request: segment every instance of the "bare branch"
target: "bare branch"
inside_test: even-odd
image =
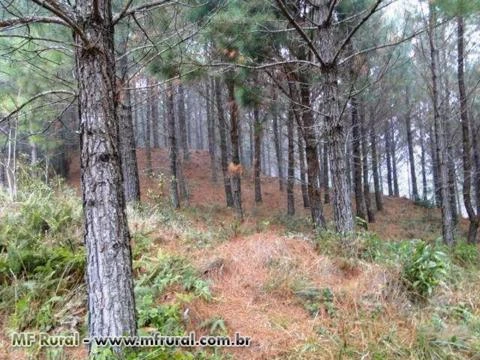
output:
[[[65,21],[58,17],[38,16],[29,16],[25,17],[15,18],[0,20],[0,28],[6,28],[18,25],[22,25],[36,23],[52,23],[67,26],[69,25]]]
[[[31,0],[36,4],[46,9],[63,20],[74,32],[78,34],[86,46],[90,43],[88,39],[76,22],[75,15],[72,9],[66,7],[58,3],[54,0]]]
[[[53,94],[68,94],[76,97],[76,93],[72,91],[67,90],[63,90],[59,89],[61,90],[51,90],[42,92],[37,94],[20,105],[14,110],[2,118],[0,119],[0,123],[6,121],[19,112],[26,106],[34,101],[39,98]]]
[[[284,3],[283,0],[276,0],[276,2],[280,8],[280,9],[290,22],[295,28],[300,35],[305,41],[314,54],[317,60],[318,60],[322,67],[324,67],[325,63],[319,53],[317,48],[315,46],[310,38],[304,31],[302,28],[295,20],[289,12]]]
[[[344,40],[341,45],[336,52],[336,53],[333,59],[333,63],[335,63],[343,50],[350,41],[355,34],[363,25],[376,11],[378,7],[383,0],[376,0],[375,4],[371,7],[370,11],[363,17],[347,36]]]
[[[165,5],[173,1],[174,0],[156,0],[158,1],[153,1],[140,5],[129,10],[128,10],[130,6],[132,1],[129,1],[124,9],[118,14],[113,16],[113,23],[114,25],[120,21],[122,19],[128,16],[133,15],[139,12],[140,12]]]

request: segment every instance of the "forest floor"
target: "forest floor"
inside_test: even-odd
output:
[[[167,173],[168,156],[164,150],[154,150],[152,155],[155,177],[145,177],[145,153],[140,149],[138,156],[141,172],[142,199],[148,204],[148,210],[136,211],[129,209],[129,220],[134,242],[135,271],[138,277],[163,265],[165,258],[188,262],[208,287],[209,296],[201,296],[203,289],[196,281],[193,286],[173,282],[158,293],[152,304],[174,304],[179,312],[186,315],[181,320],[185,331],[195,331],[199,334],[233,334],[237,332],[252,339],[252,346],[245,348],[226,348],[207,352],[212,359],[407,359],[480,358],[480,279],[477,266],[455,267],[427,301],[413,301],[401,280],[401,264],[408,251],[412,239],[421,239],[432,244],[440,236],[439,210],[416,205],[408,199],[384,197],[385,210],[377,214],[377,221],[358,237],[357,258],[346,257],[338,248],[338,237],[332,232],[318,234],[311,229],[307,210],[302,207],[300,189],[295,189],[297,215],[291,219],[286,216],[286,193],[279,191],[278,179],[262,177],[263,204],[255,206],[252,176],[248,172],[243,175],[242,186],[245,220],[241,225],[235,220],[233,212],[225,207],[223,185],[220,172],[216,184],[211,181],[210,163],[207,152],[192,151],[190,160],[185,163],[185,175],[190,193],[190,206],[175,211],[165,208],[168,196]],[[4,351],[0,351],[0,358],[20,359],[29,354],[10,348],[6,334],[3,339]],[[74,158],[70,167],[69,185],[79,190],[79,162]],[[86,350],[66,350],[65,358],[77,359],[86,356]],[[331,205],[325,205],[326,220],[331,220]],[[467,224],[463,220],[458,234],[463,235]],[[184,290],[190,287],[196,295],[186,296]],[[153,325],[146,321],[145,330]]]

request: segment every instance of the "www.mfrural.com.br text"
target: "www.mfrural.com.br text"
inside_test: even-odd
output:
[[[236,332],[233,337],[223,336],[201,336],[197,338],[195,332],[191,332],[187,335],[183,336],[169,336],[156,333],[146,336],[125,336],[103,337],[103,336],[88,338],[81,338],[79,333],[73,333],[70,335],[51,335],[47,333],[43,333],[24,332],[22,333],[13,333],[11,336],[11,345],[15,347],[28,347],[32,346],[49,347],[57,347],[61,346],[70,347],[76,347],[82,345],[107,346],[144,347],[247,347],[251,345],[251,338],[247,336],[243,336]]]

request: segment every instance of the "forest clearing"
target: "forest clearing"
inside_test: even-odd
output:
[[[158,359],[239,360],[262,359],[294,360],[299,359],[480,359],[480,141],[480,52],[480,0],[187,0],[183,2],[168,0],[0,0],[0,359]]]

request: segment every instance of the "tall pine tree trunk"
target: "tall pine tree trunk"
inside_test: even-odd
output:
[[[150,85],[151,86],[150,91],[150,95],[151,117],[152,115],[151,122],[151,127],[153,144],[153,148],[159,148],[159,121],[160,123],[159,114],[159,94],[158,87],[155,82],[151,82]]]
[[[409,164],[410,176],[412,187],[412,197],[414,201],[419,201],[419,195],[418,190],[416,173],[415,166],[415,161],[414,150],[412,129],[411,120],[411,114],[410,95],[408,87],[406,88],[405,99],[406,110],[405,121],[406,127],[407,143],[409,160]]]
[[[319,162],[317,150],[317,140],[315,130],[315,124],[311,107],[309,78],[300,73],[300,95],[302,107],[302,117],[303,131],[305,143],[305,151],[307,164],[308,184],[308,195],[312,220],[315,226],[319,228],[325,228],[326,224],[323,212],[323,208],[319,183]]]
[[[234,206],[232,189],[231,185],[230,176],[228,170],[228,156],[227,133],[227,124],[222,104],[222,97],[220,81],[217,79],[215,79],[215,98],[217,110],[219,127],[220,146],[221,158],[221,165],[224,182],[224,187],[225,193],[226,203],[229,208]]]
[[[178,175],[177,167],[178,165],[178,155],[177,151],[178,147],[177,142],[175,122],[174,105],[174,90],[172,82],[168,82],[166,86],[166,111],[167,121],[168,143],[169,154],[170,180],[170,195],[173,207],[176,209],[180,208],[180,203],[177,174]]]
[[[214,84],[212,79],[208,78],[206,82],[206,109],[208,142],[208,146],[211,165],[211,178],[212,182],[216,183],[217,181],[216,150],[215,120],[213,104],[214,102]]]
[[[189,152],[187,136],[192,133],[187,129],[187,125],[185,109],[185,93],[184,88],[181,82],[177,85],[178,99],[177,97],[179,127],[180,143],[183,153],[183,159],[188,161],[189,157]]]
[[[330,199],[329,178],[329,167],[328,148],[328,144],[326,140],[323,145],[323,156],[322,160],[323,164],[323,173],[321,174],[322,178],[322,186],[324,190],[324,200],[325,204],[329,204],[330,203]]]
[[[232,159],[230,171],[232,186],[233,202],[236,212],[237,218],[239,221],[243,221],[243,215],[241,191],[241,180],[242,166],[240,162],[239,130],[238,115],[238,106],[235,97],[235,85],[233,77],[235,73],[231,72],[227,75],[226,82],[228,93],[228,101],[230,112],[230,134],[232,149]]]
[[[274,139],[275,151],[277,163],[277,170],[279,182],[279,189],[282,193],[284,190],[284,181],[285,183],[284,174],[282,146],[281,125],[279,126],[277,106],[276,105],[277,97],[275,91],[272,98],[274,103],[273,106],[272,122]]]
[[[255,203],[262,203],[261,178],[261,151],[262,133],[263,131],[262,124],[259,118],[259,111],[257,106],[253,111],[254,117],[254,177],[255,199]]]
[[[126,201],[134,203],[140,201],[140,190],[136,152],[136,146],[133,125],[132,110],[129,90],[124,91],[124,95],[121,99],[119,109],[119,146],[121,154],[121,158],[123,181],[123,187]],[[128,87],[128,82],[125,86]]]
[[[97,0],[94,7],[90,0],[77,0],[76,5],[80,17],[76,24],[95,47],[86,46],[79,34],[75,34],[75,54],[76,74],[78,82],[78,97],[80,120],[81,177],[84,220],[84,239],[87,256],[88,332],[90,337],[136,335],[135,301],[133,288],[132,255],[129,232],[125,210],[125,202],[122,185],[121,159],[119,149],[119,132],[116,93],[114,42],[114,28],[112,21],[111,5],[109,0]]]
[[[145,141],[146,163],[146,172],[147,176],[152,176],[153,174],[152,156],[151,149],[151,134],[152,112],[152,108],[150,100],[150,93],[148,90],[146,93],[146,105],[147,107],[145,123]],[[147,85],[151,84],[151,80],[147,80]]]
[[[130,202],[135,203],[140,201],[140,190],[136,152],[136,146],[131,99],[131,91],[125,88],[129,88],[129,82],[124,82],[128,77],[128,59],[126,55],[125,56],[127,43],[125,39],[119,46],[120,52],[123,56],[119,62],[119,69],[118,69],[120,80],[119,85],[122,89],[117,89],[119,102],[118,105],[119,131],[119,148],[121,156],[123,187],[126,202]]]
[[[477,234],[480,221],[480,212],[475,213],[472,201],[472,150],[470,124],[468,114],[467,97],[465,88],[464,71],[464,20],[462,16],[457,16],[457,76],[459,92],[460,108],[462,135],[463,165],[463,198],[466,211],[470,222],[467,240],[470,243],[476,243]]]
[[[367,130],[365,122],[365,108],[363,100],[361,103],[362,105],[360,109],[360,124],[361,142],[362,162],[363,184],[363,189],[368,220],[369,223],[375,223],[375,212],[373,211],[369,183],[369,177],[368,154],[369,152]]]
[[[367,221],[367,213],[364,193],[362,171],[361,137],[360,124],[358,112],[358,102],[356,97],[352,97],[350,102],[351,106],[352,130],[352,150],[353,162],[354,184],[354,188],[356,207],[356,216]]]
[[[387,121],[386,127],[385,130],[385,150],[387,169],[387,177],[388,193],[389,197],[394,195],[393,184],[393,174],[392,165],[391,142],[390,121]]]
[[[396,149],[396,145],[395,132],[393,126],[390,127],[391,133],[391,152],[392,160],[391,158],[392,164],[392,174],[393,186],[394,196],[399,197],[399,188],[398,179]]]
[[[294,142],[294,111],[293,106],[292,102],[289,107],[287,123],[288,150],[288,167],[287,190],[287,214],[291,216],[295,215],[294,183],[295,185],[295,165]]]
[[[429,30],[428,32],[430,48],[430,68],[432,79],[432,92],[434,124],[436,147],[436,153],[438,164],[441,201],[442,223],[442,229],[443,239],[446,244],[452,245],[454,241],[453,228],[453,222],[448,192],[448,171],[447,166],[444,125],[439,113],[438,98],[437,61],[437,51],[435,45],[435,36],[434,32],[436,23],[436,16],[434,7],[431,3],[429,7],[430,12],[429,19]]]
[[[383,197],[380,178],[379,169],[377,149],[377,137],[375,129],[374,118],[373,120],[374,114],[371,110],[371,118],[369,123],[369,127],[370,131],[369,130],[371,149],[372,168],[374,184],[375,200],[377,211],[383,211]]]
[[[421,125],[420,130],[420,142],[421,158],[421,162],[422,184],[422,191],[423,201],[427,201],[428,197],[427,173],[426,168],[426,158],[425,139],[424,141],[425,134],[424,127],[425,126]]]

